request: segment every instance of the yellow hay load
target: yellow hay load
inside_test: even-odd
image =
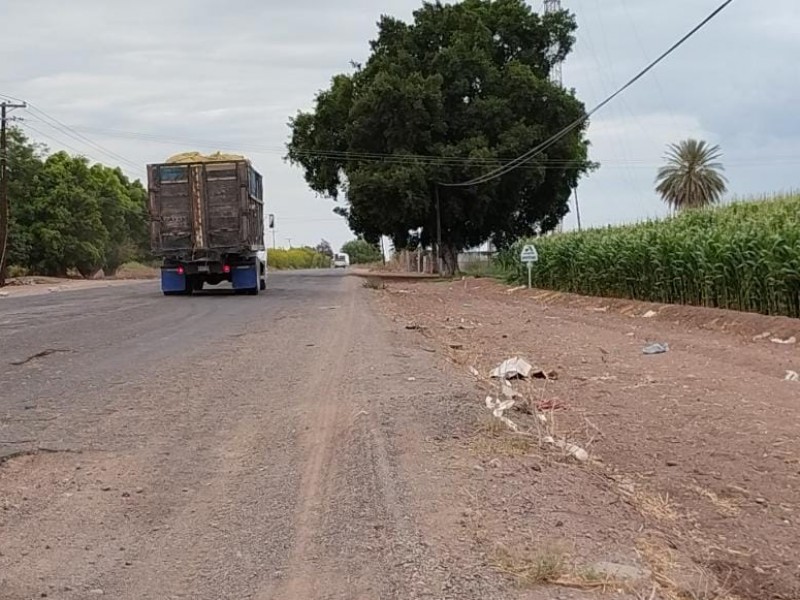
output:
[[[248,159],[241,155],[229,153],[216,152],[212,154],[205,155],[196,151],[176,154],[168,158],[165,162],[168,164],[206,163],[222,162],[247,161]]]

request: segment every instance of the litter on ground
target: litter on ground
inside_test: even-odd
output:
[[[538,368],[534,368],[530,363],[518,357],[514,357],[506,360],[490,372],[492,378],[505,380],[518,379],[526,379],[530,378],[551,380],[555,380],[559,377],[558,372],[553,370],[547,371]]]
[[[656,343],[651,345],[644,348],[642,352],[646,355],[654,355],[661,354],[665,353],[669,351],[669,344],[665,343]]]
[[[505,411],[513,407],[516,402],[512,399],[505,400],[503,401],[487,396],[485,401],[488,409],[492,411],[494,416],[503,422],[510,429],[515,432],[519,432],[519,427],[510,419],[504,415]]]
[[[775,338],[771,338],[771,342],[776,344],[785,345],[792,345],[797,343],[797,338],[793,336],[787,339]]]
[[[788,370],[786,373],[785,380],[787,381],[791,381],[796,382],[800,381],[800,375],[797,371]]]
[[[575,444],[562,440],[557,440],[550,436],[548,436],[543,439],[544,442],[555,446],[566,452],[566,454],[581,462],[586,462],[589,458],[588,452]]]
[[[531,374],[534,368],[527,362],[519,357],[515,357],[506,360],[497,367],[491,373],[491,377],[505,379],[528,378]]]

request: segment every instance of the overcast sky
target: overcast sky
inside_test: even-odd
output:
[[[0,93],[22,98],[99,145],[127,160],[121,165],[131,176],[144,177],[144,165],[185,150],[238,150],[248,155],[264,175],[269,210],[277,215],[277,245],[315,244],[324,237],[337,247],[352,236],[341,219],[330,213],[334,203],[307,190],[300,170],[283,162],[288,117],[300,109],[310,109],[316,91],[327,86],[332,74],[348,70],[350,60],[363,61],[382,12],[409,20],[418,0],[240,0],[231,3],[203,0],[117,2],[108,0],[0,0]],[[800,7],[797,0],[774,0],[770,3],[737,0],[703,31],[636,86],[594,118],[589,131],[592,158],[602,163],[601,169],[582,182],[579,191],[584,226],[626,222],[663,215],[665,210],[653,192],[653,179],[667,144],[694,135],[722,145],[732,195],[743,196],[797,188],[800,163],[800,68],[796,59],[800,52]],[[564,67],[564,81],[591,108],[713,10],[721,0],[564,0],[563,5],[576,13],[579,25],[576,48]],[[69,148],[111,165],[118,162],[84,140],[74,140],[38,119],[36,113],[19,111],[31,137],[56,149]],[[564,222],[567,229],[576,226],[574,213]]]

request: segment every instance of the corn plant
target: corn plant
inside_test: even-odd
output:
[[[509,266],[514,280],[527,281],[527,271],[519,260],[519,250],[522,244],[532,241],[537,247],[540,259],[533,269],[533,283],[538,287],[588,295],[628,298],[657,302],[696,305],[795,317],[800,317],[800,196],[785,196],[767,200],[739,202],[720,208],[689,210],[674,218],[624,226],[593,229],[522,241],[503,256],[503,264]]]

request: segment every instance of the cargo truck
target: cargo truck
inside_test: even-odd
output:
[[[229,282],[236,293],[256,295],[266,287],[266,250],[264,242],[264,210],[262,177],[245,158],[234,155],[205,157],[196,153],[159,164],[148,165],[149,205],[151,224],[151,245],[153,253],[161,259],[161,290],[166,295],[189,295],[205,286]]]

